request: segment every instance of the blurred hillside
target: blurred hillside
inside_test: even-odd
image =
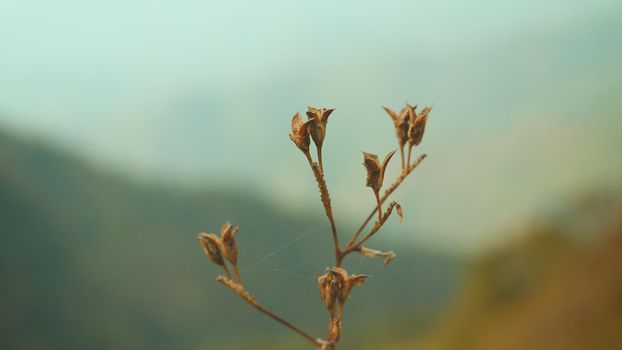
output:
[[[622,343],[622,203],[605,195],[595,195],[581,202],[572,210],[562,211],[553,219],[534,228],[520,239],[481,256],[472,265],[458,296],[438,326],[428,337],[426,341],[404,344],[394,349],[456,350],[519,349],[577,349],[621,349]]]
[[[405,186],[397,196],[417,224],[422,234],[410,235],[397,226],[394,232],[415,242],[474,252],[490,242],[496,232],[549,205],[551,199],[580,194],[596,184],[621,187],[622,151],[622,68],[622,2],[618,0],[573,0],[502,2],[479,0],[356,2],[322,0],[313,2],[183,1],[115,0],[100,2],[4,0],[0,17],[0,123],[27,135],[38,135],[103,167],[141,178],[187,184],[214,185],[214,180],[253,188],[284,208],[319,210],[314,186],[299,186],[299,179],[309,175],[299,151],[288,141],[291,115],[309,105],[335,107],[326,144],[327,174],[336,210],[358,217],[368,210],[369,191],[362,186],[365,176],[360,165],[360,150],[384,153],[396,147],[393,126],[380,105],[398,108],[406,101],[435,106],[420,151],[431,155],[416,177],[421,186]],[[322,26],[307,19],[322,18]],[[278,154],[277,162],[265,160]],[[389,172],[398,172],[393,163]]]
[[[16,139],[5,133],[0,133],[0,349],[164,349],[231,348],[240,349],[302,346],[297,338],[290,340],[289,332],[253,311],[213,279],[220,272],[207,261],[194,239],[197,232],[218,229],[224,221],[231,220],[240,225],[241,266],[243,276],[260,301],[285,317],[319,335],[325,332],[325,316],[316,287],[315,274],[324,270],[331,260],[327,225],[323,217],[291,217],[250,195],[215,189],[194,192],[168,187],[140,184],[119,177],[97,172],[78,160],[55,151],[42,144]],[[418,315],[413,321],[423,329],[453,291],[461,266],[457,259],[401,246],[394,247],[399,257],[384,271],[380,261],[349,260],[353,270],[374,276],[348,305],[344,343],[353,346],[366,338],[348,336],[382,320],[387,324],[401,316]]]

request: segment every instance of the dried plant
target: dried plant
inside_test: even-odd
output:
[[[225,285],[254,308],[294,331],[312,343],[316,348],[324,350],[333,350],[341,337],[344,304],[348,299],[353,288],[362,285],[368,276],[355,274],[350,275],[342,265],[347,255],[357,252],[368,258],[383,257],[385,268],[397,255],[392,251],[385,252],[362,246],[379,231],[395,209],[401,221],[403,217],[402,207],[393,200],[382,212],[382,205],[424,159],[426,155],[422,154],[411,164],[411,149],[421,143],[431,107],[424,107],[420,113],[416,113],[417,106],[407,105],[398,114],[389,108],[383,107],[393,120],[402,161],[401,173],[380,196],[380,192],[383,185],[385,172],[395,151],[389,152],[381,163],[376,154],[363,152],[363,164],[367,172],[366,185],[372,189],[376,202],[374,208],[357,230],[343,247],[339,244],[339,237],[332,211],[331,201],[324,175],[324,169],[322,161],[322,147],[325,136],[328,119],[334,109],[308,107],[307,120],[303,122],[301,115],[297,113],[292,117],[290,139],[304,154],[310,166],[318,186],[322,203],[331,228],[336,263],[322,275],[318,275],[317,280],[321,299],[329,314],[328,329],[326,339],[315,337],[260,305],[246,289],[240,277],[238,266],[238,249],[236,239],[238,228],[226,223],[221,229],[220,236],[213,233],[200,233],[197,238],[209,260],[222,268],[225,274],[217,277],[217,281]],[[311,138],[316,146],[318,162],[314,162],[310,150]],[[377,212],[378,217],[367,234],[360,236]],[[404,155],[404,148],[408,142],[407,156]],[[232,266],[234,277],[232,276],[227,265]]]

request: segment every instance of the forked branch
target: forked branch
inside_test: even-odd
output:
[[[386,189],[383,195],[380,199],[380,203],[383,204],[389,197],[403,182],[418,166],[427,156],[426,154],[421,154],[415,161],[415,162],[402,172],[398,178]],[[376,206],[370,213],[360,226],[351,239],[347,242],[346,246],[349,246],[353,244],[374,216],[378,211],[378,206]]]
[[[240,276],[237,263],[238,251],[236,239],[238,228],[226,223],[221,229],[220,237],[213,233],[200,233],[197,238],[209,260],[222,268],[226,276],[218,276],[217,280],[243,299],[256,310],[285,326],[304,338],[320,350],[333,350],[341,337],[344,305],[349,298],[352,289],[363,284],[368,276],[355,274],[349,275],[345,268],[341,267],[344,257],[353,252],[358,252],[369,258],[383,257],[385,268],[396,256],[393,251],[382,251],[362,246],[372,237],[377,234],[395,209],[401,220],[403,216],[401,206],[393,200],[382,212],[382,205],[426,157],[424,153],[411,164],[410,159],[412,148],[421,143],[430,108],[424,108],[421,113],[416,113],[416,108],[407,104],[398,115],[389,108],[384,108],[394,121],[401,159],[402,171],[399,177],[380,195],[380,191],[383,185],[385,171],[395,151],[389,152],[381,163],[376,154],[364,153],[364,165],[367,171],[366,185],[373,190],[376,205],[343,249],[339,246],[339,240],[327,184],[325,180],[322,156],[322,147],[326,132],[327,121],[334,109],[309,107],[306,113],[307,121],[303,122],[299,112],[292,117],[290,138],[304,154],[315,177],[324,209],[330,225],[335,255],[335,266],[328,269],[323,275],[319,275],[317,280],[321,298],[329,314],[329,320],[326,340],[314,337],[297,326],[265,308],[245,289]],[[371,229],[366,235],[360,238],[363,231],[377,212],[378,217]],[[314,162],[309,149],[311,138],[316,146],[318,161]],[[407,157],[403,153],[408,142]],[[233,268],[233,278],[227,265]]]
[[[258,311],[273,319],[297,333],[315,345],[319,347],[323,346],[326,342],[322,339],[316,338],[310,335],[305,331],[279,316],[270,311],[258,303],[254,297],[249,292],[245,290],[242,284],[239,284],[223,276],[218,276],[216,281],[218,281],[231,289],[236,294],[246,301],[250,305]]]
[[[325,210],[325,213],[330,223],[336,260],[338,261],[339,257],[341,254],[337,230],[332,210],[330,195],[321,169],[317,163],[310,162],[310,165],[315,177],[320,193],[320,197]]]

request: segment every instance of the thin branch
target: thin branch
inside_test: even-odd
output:
[[[380,221],[382,217],[381,212],[381,205],[380,198],[378,192],[374,192],[375,198],[376,198],[377,206],[378,216],[378,218]]]
[[[397,202],[393,201],[389,205],[386,210],[375,223],[370,232],[359,241],[348,246],[346,248],[342,253],[344,257],[351,252],[358,249],[364,243],[380,230],[380,229],[389,218],[394,208],[396,208],[401,220],[403,216],[401,206]]]
[[[319,166],[323,174],[323,164],[322,151],[322,147],[317,147],[317,153]]]
[[[321,339],[315,338],[290,322],[276,315],[259,304],[254,297],[239,284],[238,284],[233,281],[222,276],[218,276],[217,280],[229,288],[243,299],[250,305],[257,310],[262,313],[294,331],[312,343],[316,346],[321,347],[325,345],[325,341]]]
[[[405,169],[405,163],[404,148],[404,144],[401,144],[400,146],[401,164],[402,170]]]
[[[310,156],[307,157],[310,166],[314,174],[320,193],[322,202],[325,209],[325,212],[331,226],[332,236],[334,245],[335,255],[336,261],[338,262],[341,254],[336,226],[332,211],[331,202],[329,193],[324,177],[323,173],[321,169],[318,164],[313,162]]]
[[[388,197],[396,190],[407,177],[427,156],[426,154],[422,154],[422,155],[418,157],[416,161],[401,173],[401,174],[389,187],[385,192],[381,198],[380,201],[381,204],[385,202]],[[376,206],[361,225],[354,235],[348,242],[346,246],[347,247],[351,246],[356,240],[365,228],[374,215],[378,210],[378,206]]]
[[[239,270],[237,264],[233,264],[233,266],[234,274],[238,283],[238,284],[243,285],[239,272]]]
[[[310,153],[308,149],[307,151],[303,153],[305,154],[307,161],[308,159],[308,163],[312,166],[313,162],[314,163]]]
[[[231,279],[231,275],[228,268],[227,268],[226,264],[223,263],[223,265],[221,265],[228,278]]]

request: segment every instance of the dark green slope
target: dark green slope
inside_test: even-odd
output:
[[[77,160],[38,144],[22,141],[0,132],[0,348],[7,349],[143,349],[195,349],[227,344],[239,348],[260,347],[249,344],[275,344],[277,338],[290,336],[289,332],[256,314],[213,279],[220,272],[206,260],[195,241],[196,232],[216,229],[229,218],[240,226],[241,263],[244,277],[258,299],[286,317],[319,335],[324,334],[325,316],[316,290],[314,274],[322,271],[330,260],[328,225],[322,217],[299,218],[288,215],[251,196],[221,191],[185,192],[171,188],[141,185],[95,171]],[[345,341],[353,345],[353,334],[379,319],[390,320],[396,315],[418,313],[424,321],[452,291],[459,270],[457,260],[400,247],[397,260],[387,270],[381,271],[381,261],[364,261],[361,271],[375,276],[364,288],[360,288],[348,306]],[[307,232],[311,232],[271,256],[267,255]],[[349,262],[356,268],[360,262],[357,257]]]

